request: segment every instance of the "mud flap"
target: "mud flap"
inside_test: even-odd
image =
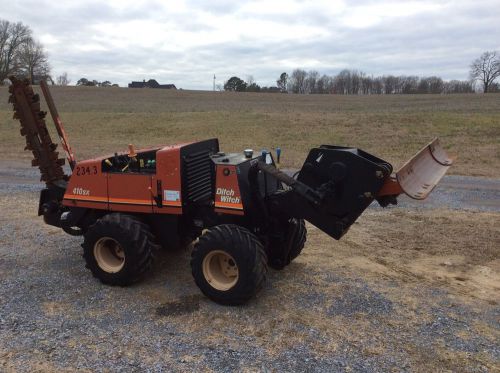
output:
[[[423,148],[413,157],[402,166],[396,173],[396,179],[402,191],[410,197],[414,199],[421,200],[425,199],[439,182],[453,162],[441,145],[438,138],[436,138]]]

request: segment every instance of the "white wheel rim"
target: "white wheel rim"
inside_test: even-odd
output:
[[[119,243],[115,239],[108,237],[102,237],[95,243],[94,248],[94,256],[99,267],[104,271],[108,273],[116,273],[120,271],[124,266],[125,262],[125,254],[123,249]]]
[[[214,288],[221,291],[226,291],[232,288],[238,282],[239,276],[239,272],[237,264],[233,257],[226,252],[221,250],[214,250],[207,254],[203,260],[202,267],[204,277],[207,282]]]

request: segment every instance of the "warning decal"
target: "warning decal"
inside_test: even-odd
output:
[[[167,201],[171,201],[173,202],[180,201],[180,191],[172,190],[164,190],[164,200]]]

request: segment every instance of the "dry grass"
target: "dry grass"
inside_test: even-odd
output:
[[[458,161],[449,173],[494,177],[500,177],[500,95],[436,95],[349,97],[326,95],[293,95],[214,93],[210,92],[113,89],[82,87],[54,87],[52,91],[77,156],[84,158],[126,149],[126,145],[131,142],[140,147],[214,137],[218,137],[224,151],[239,151],[244,148],[269,149],[279,146],[283,149],[283,166],[299,168],[309,149],[322,143],[356,146],[376,154],[398,166],[435,136],[439,136],[451,153],[458,155]],[[5,159],[29,158],[29,154],[22,152],[23,140],[18,134],[18,124],[11,120],[11,109],[7,104],[7,89],[0,87],[0,140],[2,144],[0,155]]]

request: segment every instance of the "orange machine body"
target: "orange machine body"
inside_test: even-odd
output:
[[[180,149],[187,144],[179,144],[155,149],[145,149],[137,151],[137,158],[143,162],[140,155],[149,154],[154,154],[155,166],[154,172],[143,167],[144,172],[128,169],[123,171],[119,168],[111,169],[106,169],[107,162],[116,157],[128,157],[127,153],[121,153],[113,156],[103,157],[78,162],[75,167],[64,196],[63,205],[70,207],[78,207],[114,211],[146,213],[182,214],[181,171]],[[160,205],[155,201],[154,196],[161,196],[162,200]]]
[[[243,201],[240,190],[237,172],[238,166],[233,164],[215,164],[210,157],[218,152],[218,141],[213,139],[197,142],[186,143],[158,148],[136,150],[131,146],[128,154],[125,152],[79,162],[75,165],[63,198],[63,206],[121,212],[182,215],[187,206],[201,201],[205,205],[209,205],[218,213],[234,215],[244,215]]]

